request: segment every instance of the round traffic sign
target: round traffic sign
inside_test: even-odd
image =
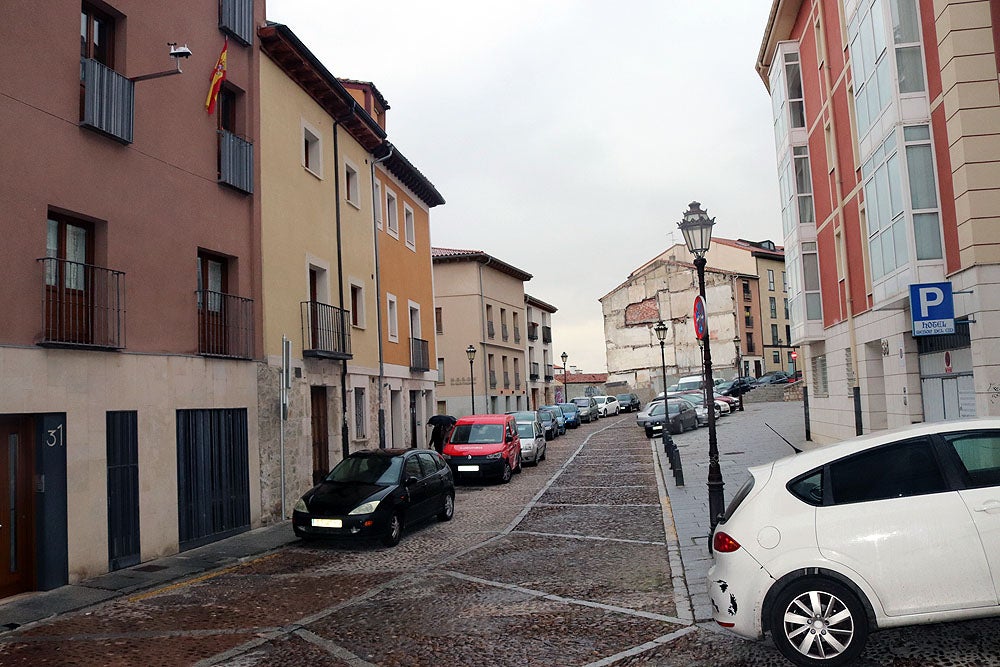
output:
[[[695,297],[693,313],[694,317],[694,330],[698,339],[702,339],[707,335],[708,329],[707,315],[704,298],[700,295]]]

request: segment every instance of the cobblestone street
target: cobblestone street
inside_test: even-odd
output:
[[[686,466],[687,486],[676,488],[658,444],[648,441],[629,414],[582,427],[550,442],[546,461],[527,468],[508,485],[459,485],[454,521],[427,524],[407,533],[397,548],[306,544],[291,540],[284,548],[227,567],[21,627],[0,636],[0,665],[225,665],[231,667],[278,665],[714,665],[786,665],[768,642],[746,642],[707,623],[699,597],[704,587],[705,497],[703,428],[676,437]],[[993,665],[1000,650],[996,620],[876,632],[860,664],[905,667],[920,665]],[[727,500],[755,459],[784,455],[789,449],[763,426],[764,419],[794,440],[802,405],[759,404],[719,422],[719,438],[725,463]]]

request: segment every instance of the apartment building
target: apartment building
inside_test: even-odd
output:
[[[529,409],[528,381],[524,374],[526,368],[526,348],[522,341],[515,342],[512,327],[515,320],[529,323],[525,309],[524,283],[532,278],[530,274],[482,251],[434,247],[432,251],[434,282],[435,317],[437,334],[437,412],[458,417],[475,413],[503,413],[508,411]]]
[[[528,406],[533,409],[543,405],[549,405],[555,402],[554,370],[556,357],[552,345],[552,315],[558,311],[556,307],[526,293],[524,297],[526,330],[527,383],[529,394]],[[512,314],[513,320],[513,332],[515,344],[522,342],[519,315],[515,310]]]
[[[1000,99],[997,82],[1000,27],[995,3],[983,1],[850,0],[826,3],[774,1],[756,64],[772,100],[789,288],[792,342],[802,346],[813,439],[824,441],[917,422],[996,413],[995,391],[1000,353],[993,342],[1000,296],[995,289],[1000,255],[993,230],[1000,211],[997,188],[1000,159]],[[927,308],[914,309],[909,296],[930,286],[940,288],[954,308],[940,319],[945,325],[926,336],[920,322]]]
[[[253,30],[264,18],[263,2],[231,0],[161,4],[124,0],[97,3],[58,1],[39,4],[15,4],[5,8],[0,34],[8,55],[0,65],[0,125],[5,147],[0,192],[4,207],[0,260],[6,269],[0,304],[7,316],[0,325],[0,426],[8,448],[0,460],[0,571],[0,596],[52,588],[228,536],[260,524],[256,362],[261,356],[260,218],[255,184],[260,181],[257,148],[258,66]],[[205,112],[210,79],[224,49],[228,65],[211,114]]]

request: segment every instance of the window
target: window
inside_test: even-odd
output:
[[[769,297],[770,317],[773,318],[777,318],[777,305],[775,297]]]
[[[787,297],[783,299],[784,311],[784,317],[785,319],[789,319],[789,301]],[[789,340],[791,340],[790,338],[789,336]]]
[[[929,440],[921,438],[876,448],[832,463],[829,467],[830,484],[833,504],[842,504],[873,501],[943,492],[948,489]]]
[[[787,272],[783,271],[781,272],[782,282],[782,290],[783,292],[787,292],[788,288],[786,273]]]
[[[903,127],[908,179],[913,217],[914,238],[917,260],[936,259],[942,258],[942,246],[938,208],[937,187],[932,150],[930,142],[930,127],[925,125]]]
[[[823,501],[823,472],[821,470],[810,473],[803,477],[788,484],[788,490],[794,495],[804,502],[816,506],[822,505]]]
[[[414,210],[404,203],[404,227],[405,243],[409,248],[414,249],[415,247],[415,233]]]
[[[921,43],[919,13],[916,0],[890,0],[890,7],[895,49],[898,85],[900,94],[925,92],[925,84]]]
[[[235,315],[235,303],[231,304],[228,293],[228,260],[224,257],[203,251],[199,251],[197,259],[197,287],[199,351],[204,354],[228,356],[230,339],[229,305],[234,306],[233,310]]]
[[[387,190],[386,195],[386,220],[387,230],[389,234],[398,239],[398,219],[397,200],[395,194]]]
[[[863,139],[871,127],[875,126],[883,111],[888,107],[894,93],[890,70],[890,59],[887,55],[887,44],[883,0],[864,0],[848,25],[850,60],[854,81],[855,109],[859,139]]]
[[[322,176],[321,151],[321,146],[319,134],[309,127],[304,125],[302,129],[303,133],[303,153],[302,157],[303,165],[310,172],[317,176]]]
[[[781,363],[780,352],[778,351],[773,351],[772,354],[772,362],[775,364],[779,364]]]
[[[976,488],[1000,485],[1000,434],[993,432],[973,432],[944,436],[957,455],[964,469],[965,485]]]
[[[862,166],[862,178],[864,182],[865,210],[872,275],[872,280],[876,281],[908,263],[906,228],[904,216],[905,206],[902,191],[900,166],[895,132],[891,132],[883,143],[875,149],[872,155]]]
[[[799,61],[799,54],[795,52],[786,52],[784,56],[785,70],[785,76],[787,87],[789,122],[792,128],[805,128],[805,118],[803,92]]]
[[[441,307],[435,307],[435,330],[437,334],[444,334],[443,325],[443,313]]]
[[[391,294],[386,294],[387,304],[387,329],[389,341],[398,342],[398,324],[397,301],[396,297]]]
[[[778,324],[770,324],[772,343],[774,345],[779,345],[780,343],[778,332]]]
[[[774,271],[771,269],[767,269],[768,291],[774,291],[775,287]]]
[[[107,332],[101,315],[108,315],[117,299],[111,297],[109,273],[93,265],[93,225],[71,218],[52,214],[47,221],[46,253],[44,262],[45,298],[45,341],[91,344],[104,342]]]
[[[115,20],[110,16],[85,3],[83,3],[81,13],[81,58],[95,60],[110,69],[114,69],[114,54]]]
[[[356,207],[360,208],[360,204],[359,177],[357,169],[350,165],[345,163],[345,197],[347,201]]]
[[[352,282],[350,288],[350,292],[351,322],[353,327],[364,328],[365,326],[364,289],[362,285]]]
[[[445,362],[444,358],[437,358],[437,383],[442,384],[445,382]]]
[[[375,218],[378,228],[381,229],[383,220],[382,201],[382,185],[380,181],[376,179],[373,184],[374,199],[375,205]]]
[[[365,390],[364,388],[354,388],[354,439],[362,439],[367,437],[366,430],[366,422],[367,408]]]
[[[754,337],[752,332],[746,332],[746,354],[756,354],[755,346],[754,341]]]

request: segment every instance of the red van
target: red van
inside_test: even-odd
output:
[[[456,479],[473,478],[495,478],[504,483],[509,482],[513,473],[521,472],[520,440],[513,415],[485,414],[467,416],[459,419],[451,431],[443,448],[442,455],[449,465]]]

